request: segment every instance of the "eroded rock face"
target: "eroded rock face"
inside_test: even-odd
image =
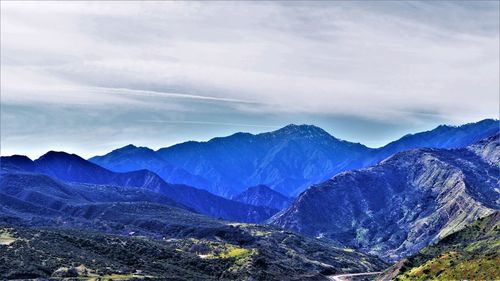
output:
[[[499,180],[498,159],[488,155],[498,155],[498,145],[494,145],[496,138],[490,138],[466,149],[445,150],[441,149],[419,149],[399,153],[370,168],[356,171],[344,172],[321,184],[313,186],[299,196],[289,208],[272,218],[272,223],[295,231],[336,240],[340,242],[381,256],[388,260],[395,260],[414,253],[431,242],[463,227],[478,218],[490,214],[500,207],[498,184]],[[485,160],[493,159],[493,163]]]
[[[468,147],[469,150],[475,153],[487,162],[498,167],[500,164],[500,134],[497,134],[478,142]]]

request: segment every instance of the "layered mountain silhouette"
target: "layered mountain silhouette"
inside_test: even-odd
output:
[[[57,152],[51,152],[33,162],[25,157],[2,157],[2,170],[0,174],[0,256],[4,258],[0,264],[0,277],[6,279],[20,279],[72,277],[113,279],[131,277],[138,279],[169,276],[176,280],[282,280],[287,277],[296,280],[326,280],[325,275],[341,272],[374,271],[383,269],[388,265],[377,257],[351,250],[345,250],[342,246],[293,233],[276,227],[226,222],[195,213],[193,209],[177,202],[168,195],[170,191],[181,188],[180,192],[194,188],[166,184],[151,172],[114,173],[86,161],[75,155]],[[221,198],[219,203],[208,196],[206,205],[221,204],[223,211],[240,212],[226,208],[255,208],[248,205]],[[109,185],[102,182],[119,184],[123,186]]]
[[[188,207],[200,213],[214,217],[237,221],[254,222],[264,221],[278,210],[265,207],[245,204],[220,197],[212,194],[207,191],[184,185],[174,185],[166,182],[156,174],[147,170],[140,170],[124,173],[113,172],[92,163],[76,155],[63,152],[57,152],[51,151],[34,161],[22,156],[2,157],[1,162],[3,171],[20,171],[40,173],[65,182],[74,183],[81,183],[101,185],[110,185],[124,187],[130,187],[143,189],[163,195],[178,203]],[[36,180],[32,183],[36,185]]]
[[[145,169],[152,171],[161,177],[166,181],[172,183],[186,184],[200,188],[206,188],[210,186],[210,183],[202,177],[196,176],[177,166],[166,163],[154,150],[144,147],[137,147],[133,145],[127,145],[127,146],[117,149],[111,152],[107,158],[100,158],[101,161],[95,163],[116,172],[126,172]],[[89,159],[93,162],[94,162],[94,159]]]
[[[113,151],[103,156],[92,157],[90,161],[111,170],[119,172],[147,169],[155,172],[169,182],[185,184],[205,189],[215,194],[229,198],[242,192],[249,186],[264,184],[288,197],[295,196],[311,185],[319,183],[343,171],[368,167],[395,153],[409,149],[425,147],[432,148],[457,148],[469,145],[498,132],[499,120],[486,119],[482,121],[461,126],[440,126],[430,131],[405,136],[398,140],[378,149],[369,148],[363,145],[337,139],[320,128],[309,125],[290,125],[272,132],[259,134],[239,133],[226,137],[215,138],[207,142],[187,142],[154,151],[143,147],[128,146]]]
[[[191,209],[174,201],[166,196],[140,188],[109,186],[86,184],[68,184],[41,174],[16,172],[12,173],[2,173],[0,180],[0,224],[10,223],[18,225],[37,226],[52,226],[81,228],[121,234],[126,234],[132,231],[146,235],[161,236],[167,233],[172,236],[180,235],[187,232],[191,234],[194,230],[202,231],[208,228],[220,227],[221,224],[210,218],[197,214]]]
[[[273,190],[267,186],[263,185],[256,186],[250,187],[243,192],[231,198],[236,201],[256,206],[264,206],[280,210],[288,206],[293,200]]]
[[[132,278],[170,276],[174,279],[227,280],[245,279],[266,280],[326,280],[328,275],[349,272],[380,271],[388,265],[378,257],[392,262],[411,255],[401,268],[392,268],[386,273],[402,280],[440,276],[456,276],[464,265],[473,273],[475,264],[491,268],[492,272],[480,271],[481,277],[496,276],[495,264],[498,233],[497,224],[500,205],[500,147],[499,120],[484,120],[458,127],[440,126],[430,131],[407,136],[378,149],[337,139],[319,128],[308,125],[290,125],[276,131],[256,135],[241,133],[204,142],[189,142],[158,150],[130,145],[87,161],[77,155],[52,151],[33,161],[26,156],[18,155],[0,158],[0,256],[7,257],[0,265],[0,278],[101,277],[125,276]],[[456,270],[435,271],[437,263],[457,264]],[[254,225],[247,222],[265,222],[267,225]],[[299,194],[293,201],[289,195]]]
[[[302,233],[336,240],[343,244],[362,249],[390,260],[395,260],[414,253],[436,240],[462,228],[476,219],[490,214],[500,208],[499,141],[500,135],[497,134],[465,148],[459,149],[439,149],[423,148],[398,153],[369,168],[340,173],[331,179],[310,188],[301,194],[288,209],[274,216],[271,220],[273,224]]]

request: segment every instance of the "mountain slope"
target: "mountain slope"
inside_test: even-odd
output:
[[[277,210],[264,207],[257,207],[226,199],[212,194],[204,190],[182,185],[173,185],[167,183],[157,175],[147,170],[142,170],[124,173],[116,173],[103,168],[84,159],[76,155],[62,152],[49,152],[33,162],[36,172],[45,174],[66,182],[85,183],[101,185],[109,185],[147,189],[147,190],[161,194],[179,203],[189,207],[200,213],[229,220],[248,222],[257,222],[265,220],[275,213]],[[6,163],[13,162],[9,157],[2,157],[2,163]],[[4,167],[2,164],[2,169],[12,169],[12,165]]]
[[[468,149],[476,154],[480,157],[485,161],[494,166],[500,167],[500,144],[499,137],[500,139],[500,134],[497,134],[482,140],[468,147]]]
[[[271,189],[267,186],[263,185],[256,186],[250,187],[243,192],[231,198],[236,201],[256,206],[266,206],[271,208],[280,210],[286,207],[291,203],[292,199],[285,196]]]
[[[405,260],[385,273],[385,276],[381,277],[380,280],[388,280],[392,279],[401,281],[414,280],[500,280],[500,269],[498,266],[500,263],[500,213],[497,212],[487,217],[481,218],[465,228],[457,232],[447,236],[438,242],[421,250],[419,253]]]
[[[446,150],[442,149],[417,149],[396,154],[376,165],[367,169],[344,172],[321,184],[313,186],[301,194],[289,208],[274,216],[271,220],[273,224],[289,229],[311,235],[337,240],[344,244],[359,248],[384,257],[389,260],[397,260],[401,257],[412,254],[433,241],[463,227],[479,217],[487,215],[500,208],[500,201],[498,186],[499,180],[498,166],[491,165],[469,149]],[[498,148],[498,136],[488,139],[491,144],[485,146]]]
[[[500,125],[498,120],[487,119],[482,121],[461,126],[440,126],[430,131],[406,136],[383,147],[376,149],[368,148],[360,144],[339,140],[318,127],[307,125],[290,125],[272,132],[259,134],[238,133],[227,137],[215,138],[207,142],[188,142],[161,149],[154,153],[150,150],[128,146],[101,156],[92,157],[90,161],[111,170],[122,171],[142,168],[157,172],[163,178],[170,182],[181,183],[209,190],[213,193],[227,197],[231,197],[244,191],[247,187],[263,184],[287,196],[295,196],[311,185],[322,182],[338,173],[346,170],[363,168],[376,163],[395,153],[415,148],[460,148],[497,133]],[[134,159],[132,164],[122,165],[130,159]],[[160,158],[163,162],[159,163]]]

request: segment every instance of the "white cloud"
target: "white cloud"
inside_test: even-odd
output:
[[[2,2],[1,32],[2,64],[2,102],[15,103],[41,102],[103,106],[116,104],[190,111],[186,99],[228,103],[241,114],[335,114],[393,122],[426,122],[425,114],[431,114],[453,123],[498,116],[499,90],[499,56],[498,3],[426,2],[295,2],[289,3],[271,2],[17,2]],[[191,110],[199,113],[201,106],[193,106]]]

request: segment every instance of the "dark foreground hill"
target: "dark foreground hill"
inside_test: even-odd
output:
[[[419,253],[405,260],[390,268],[379,280],[389,280],[392,278],[399,281],[430,280],[500,280],[500,212],[497,212],[487,217],[479,219],[463,229],[447,236],[438,242],[421,250]]]
[[[471,146],[467,149],[419,149],[398,153],[376,165],[367,169],[344,172],[321,184],[313,186],[301,194],[290,207],[272,218],[272,223],[285,228],[310,235],[332,239],[344,244],[361,249],[394,261],[414,253],[434,241],[460,229],[478,218],[492,213],[500,208],[500,196],[498,188],[500,180],[499,169],[499,134]]]
[[[218,229],[215,236],[206,235],[195,238],[188,236],[158,240],[140,236],[128,237],[78,230],[43,228],[27,228],[8,226],[0,226],[0,279],[17,279],[59,277],[79,277],[113,279],[145,278],[165,280],[327,280],[326,275],[342,272],[359,272],[381,270],[387,265],[379,259],[350,250],[336,247],[331,244],[270,227],[241,224],[225,224]]]

